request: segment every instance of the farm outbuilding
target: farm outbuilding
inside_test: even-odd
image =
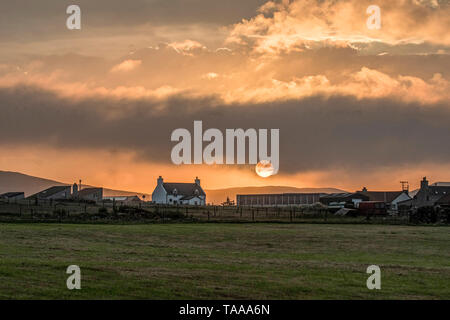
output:
[[[104,202],[105,201],[114,202],[117,204],[128,205],[139,204],[142,200],[136,195],[134,196],[111,196],[103,197]]]
[[[364,190],[357,192],[365,195],[369,197],[369,201],[382,202],[386,203],[386,208],[396,211],[398,210],[398,203],[411,199],[406,190],[404,191],[369,191],[365,188],[362,189]]]
[[[236,197],[236,202],[238,206],[285,206],[302,205],[313,204],[319,202],[320,197],[324,195],[324,193],[285,193],[283,194],[260,194],[238,195]]]
[[[348,205],[356,207],[358,203],[364,201],[368,201],[370,200],[369,196],[359,193],[335,193],[333,194],[329,194],[321,197],[320,200],[321,203],[330,206],[336,205],[337,206],[344,206]]]
[[[28,199],[50,200],[59,200],[70,199],[72,194],[71,193],[71,186],[54,186],[28,197]]]
[[[17,200],[21,200],[25,198],[24,192],[8,192],[0,195],[0,199],[5,200],[12,201]]]
[[[77,192],[77,195],[73,197],[80,200],[98,201],[102,201],[103,199],[103,188],[86,188]]]

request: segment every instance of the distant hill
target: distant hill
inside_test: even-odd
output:
[[[56,181],[32,176],[16,172],[0,171],[0,194],[8,192],[25,192],[25,196],[29,196],[36,193],[46,189],[52,186],[71,185],[71,183],[64,183]],[[146,199],[151,199],[151,196],[145,193],[110,189],[104,188],[104,196],[126,196],[137,195],[141,197],[142,195],[146,195]],[[92,187],[87,185],[85,186],[82,187]]]
[[[265,186],[263,187],[243,187],[222,189],[212,190],[205,190],[207,197],[207,203],[220,204],[226,201],[228,196],[231,200],[236,200],[236,194],[268,194],[291,193],[335,193],[348,192],[346,191],[334,188],[301,188],[285,186]]]
[[[236,194],[265,194],[288,193],[338,193],[347,191],[333,188],[300,188],[285,186],[266,186],[262,187],[243,187],[222,189],[210,190],[205,190],[207,197],[207,203],[220,204],[226,201],[228,196],[231,200],[236,200]],[[66,183],[32,176],[16,172],[0,171],[0,194],[8,192],[25,192],[26,197],[46,189],[52,186],[71,185],[71,183]],[[104,196],[127,196],[136,195],[140,196],[145,195],[147,200],[151,200],[151,195],[139,192],[116,190],[104,188]],[[92,187],[87,185],[83,185],[83,187]]]

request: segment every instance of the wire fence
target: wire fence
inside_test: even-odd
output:
[[[450,217],[449,212],[438,215],[433,219],[419,219],[410,213],[392,214],[385,216],[347,216],[335,215],[325,206],[318,204],[313,205],[266,207],[240,206],[179,206],[157,205],[145,202],[127,203],[106,201],[100,202],[79,202],[73,201],[27,200],[0,201],[0,222],[72,222],[76,223],[91,222],[164,222],[176,221],[193,222],[245,222],[249,223],[266,222],[301,223],[377,223],[396,224],[449,223]]]

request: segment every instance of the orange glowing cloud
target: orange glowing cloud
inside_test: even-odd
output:
[[[366,10],[374,1],[349,0],[335,1],[302,0],[304,1],[282,1],[281,3],[270,1],[260,8],[260,14],[249,20],[244,20],[233,27],[228,38],[228,42],[248,46],[255,53],[276,54],[282,52],[301,51],[318,43],[341,46],[346,43],[356,43],[381,42],[390,44],[419,43],[428,42],[437,44],[450,45],[450,6],[443,2],[441,6],[437,1],[411,0],[401,0],[397,1],[383,0],[377,1],[377,5],[381,8],[382,26],[380,30],[369,30],[366,25],[368,17]]]
[[[115,66],[111,69],[111,72],[126,72],[131,71],[135,69],[141,65],[142,61],[140,60],[126,60],[121,63]]]

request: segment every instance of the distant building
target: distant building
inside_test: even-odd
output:
[[[332,206],[340,206],[342,207],[350,205],[357,207],[359,202],[365,201],[369,201],[369,196],[358,192],[356,193],[337,193],[325,195],[320,198],[320,202],[325,205]]]
[[[298,205],[313,204],[319,202],[320,197],[324,195],[323,193],[285,193],[283,194],[261,194],[239,195],[236,196],[236,202],[238,206],[283,206]]]
[[[406,207],[416,208],[439,205],[447,199],[450,194],[450,182],[439,182],[429,185],[428,181],[425,176],[421,182],[420,188],[417,192],[412,199],[400,202],[399,205]]]
[[[194,183],[165,183],[161,175],[157,180],[157,185],[154,190],[152,194],[152,201],[157,204],[164,204],[175,205],[179,204],[184,205],[206,205],[206,195],[201,186],[198,177],[196,178]]]
[[[52,200],[59,200],[70,199],[71,197],[71,186],[54,186],[33,195],[27,198],[28,199]]]
[[[103,197],[104,202],[105,201],[109,201],[114,202],[118,204],[122,204],[129,205],[136,204],[141,202],[141,199],[136,195],[134,196],[111,196]]]
[[[445,196],[444,196],[438,200],[436,204],[440,206],[442,206],[449,207],[450,205],[450,194],[449,194]]]
[[[0,195],[0,199],[5,200],[12,201],[17,200],[21,200],[25,198],[24,193],[25,192],[8,192]]]
[[[103,199],[103,188],[86,188],[76,192],[77,195],[73,197],[80,200],[96,201],[96,202],[104,200]]]
[[[364,187],[363,190],[358,192],[369,197],[369,201],[382,202],[386,203],[386,208],[396,211],[398,210],[398,203],[411,199],[406,190],[404,191],[369,191]]]

